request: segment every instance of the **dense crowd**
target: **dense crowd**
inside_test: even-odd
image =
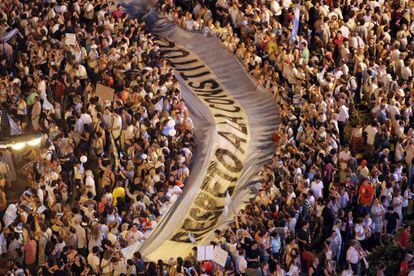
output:
[[[108,1],[39,1],[25,2],[6,0],[1,3],[0,35],[9,34],[15,27],[19,32],[0,46],[1,101],[4,109],[12,110],[20,126],[45,132],[41,149],[28,176],[30,188],[24,192],[18,205],[0,204],[8,219],[3,220],[0,247],[2,254],[6,252],[15,275],[29,274],[38,266],[44,275],[292,275],[364,275],[369,267],[368,256],[382,243],[397,243],[406,256],[401,264],[400,275],[412,275],[413,262],[410,227],[405,224],[409,218],[414,178],[413,82],[414,58],[414,2],[405,0],[309,1],[276,0],[264,1],[192,1],[155,3],[167,18],[189,31],[196,31],[222,39],[222,46],[237,56],[259,85],[273,94],[280,108],[282,121],[274,135],[275,153],[271,163],[262,169],[263,179],[254,200],[236,214],[231,224],[219,230],[211,243],[228,251],[230,256],[224,269],[210,262],[197,263],[195,253],[167,263],[144,262],[138,251],[127,260],[120,250],[145,238],[144,233],[155,226],[164,206],[175,199],[182,191],[193,149],[192,125],[171,68],[159,54],[156,44],[137,20],[128,18],[121,6],[110,11]],[[2,151],[0,167],[4,172],[3,186],[12,185],[16,177],[9,151]],[[94,96],[96,82],[114,88],[115,96],[112,102],[102,101]],[[65,33],[76,33],[77,45],[65,45]],[[376,273],[382,275],[391,273],[382,265]],[[297,14],[299,25],[296,36],[294,25]],[[0,191],[1,204],[6,196]]]
[[[132,275],[132,256],[123,253],[127,248],[138,247],[181,193],[189,173],[189,165],[194,149],[193,126],[172,69],[160,55],[155,41],[144,29],[144,25],[126,14],[121,6],[114,6],[112,2],[105,0],[79,1],[31,1],[5,0],[0,2],[0,110],[8,113],[23,132],[43,133],[40,147],[27,147],[19,151],[12,150],[15,156],[25,156],[28,163],[18,169],[19,182],[10,150],[0,152],[0,206],[1,222],[0,247],[2,276],[8,271],[18,275]],[[16,204],[7,204],[7,190],[17,185],[28,185]]]
[[[410,227],[405,224],[409,218],[414,178],[413,94],[414,46],[414,1],[320,1],[316,0],[300,1],[284,0],[256,1],[219,0],[170,3],[161,3],[159,8],[166,17],[188,31],[198,31],[221,39],[223,48],[236,55],[260,86],[271,92],[280,108],[282,121],[273,137],[276,147],[272,163],[262,169],[263,180],[254,201],[235,216],[235,222],[227,228],[222,229],[214,242],[227,250],[231,256],[224,271],[226,275],[242,274],[255,275],[364,275],[369,267],[368,258],[371,250],[384,243],[397,243],[407,255],[401,265],[400,275],[412,275],[413,263],[411,252]],[[375,272],[379,275],[396,273],[381,265]]]

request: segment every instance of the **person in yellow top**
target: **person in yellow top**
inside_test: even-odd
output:
[[[122,187],[122,181],[118,181],[116,182],[116,186],[113,190],[112,193],[113,199],[114,197],[113,204],[111,205],[116,206],[117,204],[118,197],[119,198],[124,198],[126,194],[125,189],[126,188]]]
[[[272,38],[269,43],[269,48],[268,50],[269,54],[269,58],[271,61],[275,61],[276,60],[276,56],[278,52],[278,46],[275,40],[275,38]]]

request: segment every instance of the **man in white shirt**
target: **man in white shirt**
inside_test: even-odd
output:
[[[374,120],[372,123],[371,121],[371,125],[367,126],[364,131],[366,134],[366,141],[367,149],[368,153],[373,154],[375,149],[374,147],[375,137],[378,131],[377,128],[377,124]]]
[[[352,269],[354,273],[358,273],[360,263],[359,262],[359,253],[357,248],[358,244],[358,242],[354,240],[352,242],[351,240],[351,245],[347,251],[346,254],[346,258],[347,262],[351,264]]]
[[[239,255],[237,257],[237,269],[239,273],[240,274],[245,274],[247,269],[247,262],[245,257],[245,253],[243,249],[240,249],[239,251]]]
[[[100,260],[98,256],[97,256],[99,253],[99,248],[98,246],[94,246],[92,249],[92,251],[88,254],[87,259],[88,264],[89,264],[92,269],[94,273],[99,274],[100,262]]]
[[[339,30],[339,32],[340,30],[344,38],[345,37],[347,39],[348,39],[350,32],[349,28],[345,25],[342,25]]]
[[[91,169],[86,171],[85,188],[89,191],[87,192],[91,192],[94,197],[96,196],[96,188],[95,183]]]
[[[349,41],[350,48],[357,49],[357,48],[361,48],[365,47],[365,43],[364,43],[363,39],[354,32],[352,32]]]
[[[122,117],[120,116],[118,112],[114,112],[113,115],[112,132],[113,139],[114,139],[116,143],[120,137],[122,130]]]
[[[270,5],[271,11],[272,11],[274,16],[280,16],[282,11],[282,9],[279,4],[278,2],[279,1],[273,0]]]
[[[408,81],[412,76],[412,72],[409,66],[407,65],[409,65],[407,60],[404,61],[404,66],[402,66],[401,71],[401,75],[402,79]]]
[[[314,197],[315,195],[316,200],[323,197],[323,187],[324,187],[323,183],[320,178],[319,175],[315,175],[314,180],[311,184],[311,192],[312,190]]]
[[[181,188],[175,185],[171,184],[170,183],[167,193],[170,199],[170,202],[174,202],[178,197],[183,192]]]
[[[128,243],[128,245],[131,245],[136,242],[139,241],[145,240],[145,238],[144,234],[140,231],[138,229],[138,225],[136,224],[134,224],[128,233],[126,239]]]
[[[341,144],[344,142],[344,131],[345,125],[349,118],[349,109],[345,104],[345,102],[342,98],[339,103],[340,103],[340,107],[338,109],[338,124],[340,140]]]

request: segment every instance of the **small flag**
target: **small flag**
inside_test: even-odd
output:
[[[195,244],[196,246],[197,242],[193,234],[191,233],[188,234],[189,239],[194,246]]]
[[[226,191],[225,205],[223,211],[223,216],[224,218],[227,217],[229,211],[229,207],[231,203],[231,197],[228,191]]]

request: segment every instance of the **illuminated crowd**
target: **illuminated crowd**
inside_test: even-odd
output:
[[[34,153],[35,162],[28,172],[28,188],[21,197],[18,205],[4,205],[5,188],[15,182],[16,176],[8,150],[2,153],[5,180],[0,195],[1,211],[14,219],[3,220],[0,248],[5,265],[16,275],[30,274],[39,268],[46,275],[366,275],[370,269],[369,256],[382,244],[397,244],[404,256],[397,273],[412,276],[413,262],[410,226],[414,177],[413,81],[414,59],[414,2],[406,0],[394,1],[372,0],[310,1],[279,0],[261,1],[169,1],[153,3],[164,16],[184,29],[220,39],[222,47],[238,57],[246,70],[257,80],[257,84],[271,93],[279,107],[281,120],[274,133],[275,153],[270,163],[261,170],[262,181],[250,204],[235,213],[233,222],[215,232],[217,237],[210,242],[228,251],[229,257],[224,268],[210,261],[198,263],[195,253],[170,262],[145,262],[139,252],[126,259],[122,249],[143,240],[182,191],[189,173],[188,167],[194,147],[193,127],[172,69],[159,53],[157,45],[138,20],[129,18],[120,5],[115,7],[105,0],[83,1],[1,1],[0,32],[4,39],[15,28],[19,32],[0,46],[0,97],[2,108],[11,110],[20,127],[45,132],[39,152]],[[113,101],[105,101],[95,96],[97,83],[115,89]],[[394,275],[384,264],[373,271],[378,275]],[[76,33],[76,45],[65,43],[66,33]]]

